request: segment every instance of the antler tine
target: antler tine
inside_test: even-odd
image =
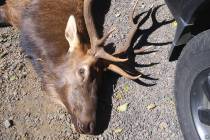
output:
[[[132,23],[133,25],[133,18],[135,10],[139,0],[137,0],[134,5],[132,12],[130,12],[129,17],[129,19]]]
[[[106,40],[111,34],[114,30],[115,32],[115,28],[109,31],[105,36],[100,39],[99,38],[97,33],[96,30],[93,18],[92,13],[93,0],[84,0],[84,17],[87,28],[88,33],[90,38],[91,44],[92,45],[96,46],[95,47],[103,44]]]
[[[109,37],[116,29],[117,28],[114,28],[110,30],[107,34],[102,37],[98,43],[98,45],[102,45]]]
[[[98,49],[96,56],[97,58],[101,58],[112,62],[125,62],[129,60],[127,59],[123,59],[115,57],[105,52],[104,49],[100,49],[99,51]]]
[[[141,75],[135,76],[133,76],[129,74],[124,71],[119,67],[113,64],[109,64],[109,67],[108,65],[107,69],[112,71],[126,78],[131,80],[135,80],[139,78]]]
[[[107,39],[115,29],[110,30],[105,36],[100,39],[99,38],[97,34],[93,18],[92,13],[93,0],[84,0],[84,17],[86,25],[90,40],[91,45],[91,49],[89,51],[90,54],[96,56],[97,58],[101,58],[107,60],[115,62],[124,62],[128,60],[126,59],[122,59],[112,56],[106,52],[105,52],[103,47],[101,47]]]
[[[116,50],[113,54],[113,55],[122,54],[120,53],[125,53],[128,49],[130,46],[132,42],[132,40],[138,28],[138,26],[140,22],[139,20],[138,23],[135,24],[133,20],[134,13],[137,5],[139,1],[140,0],[137,0],[134,5],[133,9],[130,13],[129,16],[129,20],[131,24],[131,29],[128,35],[128,39],[124,45],[122,45],[124,46]]]

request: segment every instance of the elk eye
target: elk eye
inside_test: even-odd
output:
[[[86,80],[86,79],[88,75],[88,68],[85,66],[83,66],[79,68],[77,72],[77,74],[79,77],[79,79],[80,77],[82,81]]]

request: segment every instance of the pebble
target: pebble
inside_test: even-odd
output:
[[[0,86],[3,82],[3,80],[1,76],[0,79]]]
[[[161,130],[165,129],[169,128],[168,127],[167,123],[163,122],[162,123],[161,122],[159,126]]]
[[[3,52],[5,53],[1,54],[1,58],[3,58],[8,55],[8,52]]]
[[[5,47],[10,47],[11,46],[11,42],[7,42],[5,43],[4,44]]]
[[[141,8],[144,9],[146,7],[144,3],[142,3]]]
[[[116,13],[115,15],[116,17],[120,17],[121,15],[121,13]]]
[[[17,63],[13,63],[15,64],[12,64],[11,69],[10,67],[11,71],[14,71],[16,69],[17,65]]]
[[[13,123],[13,121],[11,120],[5,120],[4,125],[7,129],[8,128],[12,127]]]
[[[65,118],[65,114],[60,114],[59,117],[60,119],[64,119]]]

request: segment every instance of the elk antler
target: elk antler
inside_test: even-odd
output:
[[[128,60],[129,59],[122,59],[115,57],[111,55],[106,52],[105,51],[103,47],[102,47],[107,38],[108,38],[115,29],[110,30],[105,36],[100,39],[99,38],[96,31],[94,21],[92,15],[92,10],[93,0],[84,0],[84,17],[86,25],[90,40],[91,45],[91,49],[87,52],[92,55],[93,55],[98,58],[100,58],[114,62],[124,62]]]
[[[134,8],[129,17],[132,22],[132,28],[129,34],[129,37],[125,45],[122,49],[118,50],[112,55],[108,54],[104,49],[103,47],[104,43],[106,40],[115,29],[110,30],[105,36],[100,39],[97,34],[94,22],[92,15],[92,10],[93,0],[84,0],[84,17],[86,25],[90,40],[91,46],[91,47],[88,51],[88,53],[98,58],[103,58],[101,59],[107,60],[111,62],[124,62],[128,60],[129,59],[123,59],[112,56],[118,54],[125,52],[126,52],[129,47],[136,32],[138,28],[139,22],[136,25],[133,21],[133,19],[134,11],[138,2],[138,0],[137,1],[135,4]],[[140,76],[141,75],[135,76],[130,75],[123,70],[119,67],[113,64],[109,64],[107,68],[108,69],[120,75],[132,80],[138,79]]]

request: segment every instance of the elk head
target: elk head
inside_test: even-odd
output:
[[[112,54],[108,54],[104,49],[104,43],[109,36],[114,30],[112,30],[105,35],[104,37],[100,38],[97,35],[91,12],[92,4],[92,0],[84,0],[84,8],[83,12],[86,26],[90,41],[90,43],[85,44],[81,42],[80,37],[77,31],[77,26],[75,17],[72,15],[70,15],[66,28],[65,32],[65,36],[70,46],[67,54],[65,57],[65,62],[63,63],[54,70],[54,76],[60,78],[54,78],[57,79],[55,90],[58,95],[57,97],[63,103],[70,113],[72,117],[72,120],[77,131],[81,133],[86,133],[93,134],[95,131],[96,119],[97,99],[97,95],[100,90],[101,77],[104,70],[110,70],[120,75],[132,80],[138,79],[140,75],[136,76],[132,76],[113,63],[121,63],[127,61],[127,59],[122,59],[115,56],[117,55],[126,52],[130,45],[133,37],[138,27],[139,23],[135,24],[133,22],[133,10],[130,15],[132,26],[131,32],[129,33],[129,37],[125,45],[121,49],[117,50]]]

